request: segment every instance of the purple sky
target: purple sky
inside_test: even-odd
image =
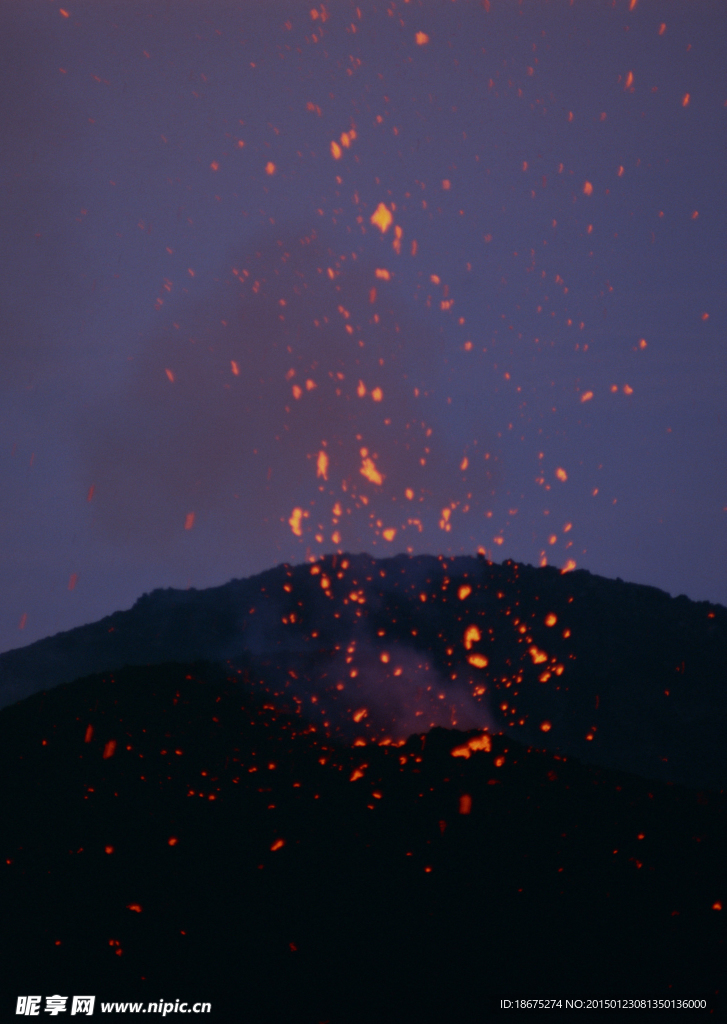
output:
[[[481,2],[189,3],[26,0],[0,10],[3,269],[0,328],[0,651],[126,608],[145,590],[165,586],[202,588],[326,552],[485,552],[493,559],[576,566],[727,605],[727,412],[725,158],[727,8],[720,2]],[[392,220],[371,221],[384,206]]]

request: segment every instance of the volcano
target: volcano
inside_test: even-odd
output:
[[[129,1018],[115,1003],[168,1006],[209,1002],[213,1020],[324,1022],[446,1020],[464,1014],[494,1019],[505,1000],[597,1000],[698,1000],[715,1013],[724,1000],[725,815],[727,609],[616,580],[476,558],[334,556],[203,591],[155,591],[124,612],[0,656],[0,722],[3,944],[7,1016],[26,998],[95,994],[113,1019]]]

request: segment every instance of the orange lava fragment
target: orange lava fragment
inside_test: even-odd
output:
[[[720,911],[724,908],[722,908],[722,903],[718,901],[712,905],[711,909],[715,910]]]
[[[371,458],[364,458],[359,472],[367,479],[378,486],[382,485],[384,478],[384,476],[378,472]]]
[[[316,388],[317,386],[316,382],[311,379],[307,379],[305,383],[306,390],[310,391]]]
[[[69,12],[63,9],[59,9],[59,12],[62,16],[66,18],[70,17]]]
[[[415,40],[418,45],[426,45],[429,41],[429,36],[423,32],[420,31],[415,34]]]
[[[627,383],[623,388],[623,392],[628,395],[629,395],[633,394],[633,390]]]
[[[505,757],[501,755],[494,759],[494,765],[497,767],[501,767],[505,762]]]
[[[142,908],[141,905],[137,904],[131,904],[127,905],[127,909],[129,909],[135,912],[140,913],[142,912]]]
[[[532,658],[534,664],[542,663],[548,661],[548,655],[543,651],[539,650],[536,646],[529,647],[529,652]]]
[[[576,562],[570,558],[566,563],[566,564],[561,571],[561,574],[564,574],[573,570],[576,568]]]
[[[468,814],[471,812],[472,802],[472,797],[468,794],[462,794],[459,799],[459,814]]]
[[[464,744],[454,748],[451,752],[451,756],[456,757],[462,757],[467,759],[471,756],[471,752],[468,744]]]
[[[483,750],[487,752],[491,751],[491,747],[492,745],[490,736],[486,733],[482,733],[481,735],[473,737],[468,741],[467,745],[471,751]]]
[[[103,759],[109,759],[114,755],[117,743],[115,739],[107,741],[105,745],[103,753]]]
[[[360,769],[355,769],[350,776],[349,781],[355,781],[360,778],[362,778],[364,774],[364,769],[368,766],[362,765]]]
[[[550,613],[545,617],[545,622],[546,626],[550,627],[554,626],[557,622],[557,617],[554,613]]]
[[[658,32],[659,35],[663,35],[667,28],[666,23],[661,23],[659,27]]]
[[[581,395],[580,401],[583,403],[589,401],[593,398],[593,391],[587,391]]]
[[[174,382],[175,379],[174,374],[172,370],[167,368],[165,372],[170,382]]]
[[[191,512],[186,515],[184,527],[185,530],[189,530],[193,527],[195,519],[195,512]]]
[[[590,196],[593,192],[593,184],[588,181],[586,181],[583,186],[583,193]]]
[[[168,839],[168,845],[173,846],[178,844],[178,838],[173,836]]]
[[[330,150],[333,157],[336,160],[340,159],[342,155],[342,151],[339,145],[333,140],[330,145]]]
[[[297,385],[293,385],[291,390],[293,395],[296,400],[299,400],[303,393],[301,388]]]
[[[682,101],[682,106],[686,108],[689,104],[690,100],[690,94],[686,93],[683,98]]]
[[[382,268],[376,268],[375,272],[375,276],[380,279],[386,280],[390,280],[391,278],[390,272],[386,269]]]
[[[465,649],[470,650],[473,644],[481,639],[481,634],[479,628],[475,625],[470,625],[465,632],[463,641]]]
[[[380,202],[376,210],[371,218],[371,223],[379,227],[382,233],[385,233],[393,221],[392,215],[383,202]]]
[[[558,467],[555,472],[556,477],[561,481],[564,482],[568,479],[566,471],[562,467]]]
[[[28,616],[27,613],[23,613],[20,619],[19,625],[18,629],[23,630],[27,623]]]
[[[705,312],[706,313],[703,313],[701,318],[703,322],[709,319],[709,313]]]
[[[213,171],[217,171],[219,169],[219,165],[217,161],[212,161],[214,162],[211,162],[210,166]]]
[[[308,516],[309,513],[299,508],[294,508],[288,522],[294,535],[300,537],[302,534],[301,519]]]
[[[462,600],[466,599],[472,591],[471,586],[467,585],[461,585],[458,590],[458,599]]]
[[[545,721],[540,724],[540,730],[544,732],[549,732],[552,727],[550,722],[546,721]]]
[[[374,401],[379,402],[383,400],[383,392],[380,387],[376,387],[371,391],[371,396]]]
[[[110,845],[106,845],[104,848],[105,853],[109,855],[114,853],[114,847]]]
[[[625,89],[630,88],[633,83],[634,79],[633,72],[629,71],[626,78],[625,85]]]
[[[383,531],[383,536],[385,540],[389,542],[393,541],[395,537],[397,532],[395,528],[388,528]]]
[[[327,474],[328,468],[328,456],[326,452],[321,450],[318,454],[317,461],[317,477],[321,477],[326,481],[328,478]]]
[[[68,588],[69,591],[73,591],[75,587],[78,580],[78,573],[72,573],[69,579]]]
[[[381,653],[380,658],[381,662],[387,664],[390,660],[390,656],[388,652],[385,651]]]
[[[239,367],[237,362],[233,360],[232,362],[231,360],[231,368],[233,375],[239,375]]]
[[[89,724],[86,729],[84,738],[84,742],[88,743],[92,740],[94,730],[92,724]]]
[[[265,167],[265,170],[268,175],[274,175],[276,168],[274,162],[268,162]]]
[[[472,665],[473,667],[482,668],[486,667],[488,664],[488,659],[483,655],[474,653],[468,656],[468,663]]]
[[[281,848],[285,845],[285,841],[282,839],[277,839],[270,847],[271,853]]]

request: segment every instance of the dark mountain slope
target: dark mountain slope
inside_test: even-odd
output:
[[[98,1000],[211,1000],[213,1021],[294,1024],[492,1019],[499,998],[704,998],[715,1013],[724,995],[725,798],[588,766],[526,747],[508,737],[436,728],[400,744],[349,746],[331,741],[302,715],[285,715],[254,676],[225,673],[219,665],[137,667],[64,685],[0,711],[0,910],[5,989],[3,1019],[13,1019],[17,994],[95,993]]]
[[[432,725],[501,728],[514,737],[598,764],[688,785],[720,789],[727,783],[727,608],[672,597],[654,588],[604,579],[579,570],[564,575],[557,570],[469,558],[399,557],[381,560],[360,556],[331,556],[314,565],[280,566],[261,575],[204,591],[156,591],[141,598],[130,610],[0,656],[0,699],[5,705],[30,693],[89,673],[172,660],[219,660],[264,676],[272,690],[287,694],[289,709],[316,704],[312,711],[331,737],[388,736],[397,739]]]

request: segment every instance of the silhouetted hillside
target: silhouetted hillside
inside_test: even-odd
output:
[[[349,555],[329,557],[314,565],[280,566],[253,578],[202,591],[158,590],[139,599],[132,609],[0,656],[0,701],[6,705],[40,689],[123,666],[202,659],[221,662],[262,679],[290,708],[304,707],[331,737],[402,737],[433,726],[485,727],[589,762],[691,786],[721,789],[727,780],[727,608],[670,596],[654,588],[605,579],[580,570],[569,573],[506,562],[500,565],[476,558],[399,557],[381,560]]]
[[[284,714],[254,675],[226,672],[217,664],[132,667],[58,687],[0,711],[0,902],[5,1019],[14,1019],[17,994],[93,993],[100,1000],[210,1000],[213,1021],[253,1024],[343,1024],[493,1019],[499,998],[704,998],[714,1013],[723,1001],[725,950],[725,798],[592,767],[525,746],[506,736],[437,728],[397,744],[331,742],[304,713]]]

